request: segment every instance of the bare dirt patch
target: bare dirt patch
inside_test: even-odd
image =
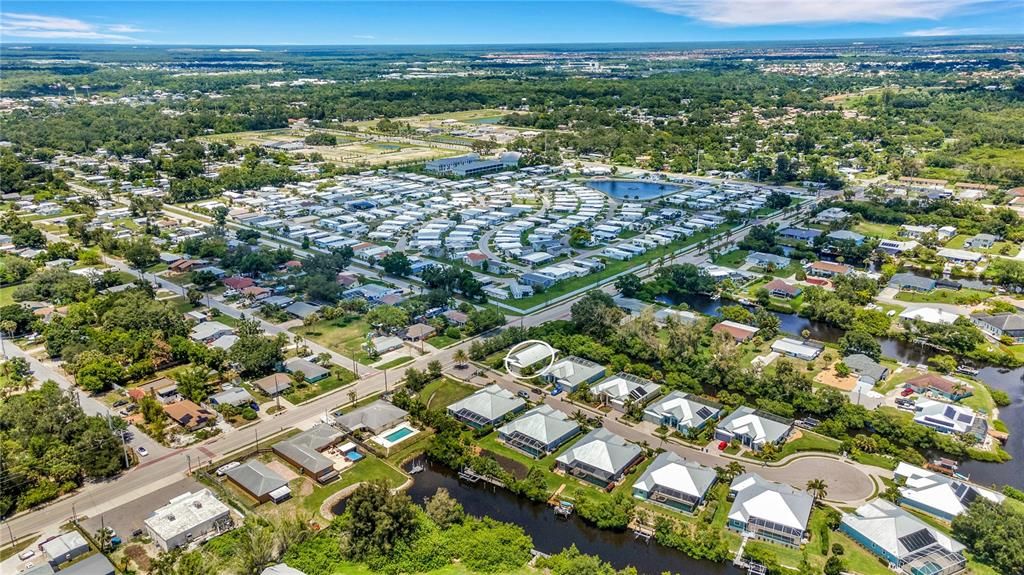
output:
[[[288,466],[281,462],[275,459],[267,463],[267,467],[279,474],[284,479],[289,482],[299,477],[299,474],[294,471]]]
[[[827,368],[821,371],[814,379],[815,382],[845,391],[852,391],[856,386],[858,380],[858,376],[854,374],[845,377],[841,377],[836,373],[835,368],[839,361],[836,361]]]

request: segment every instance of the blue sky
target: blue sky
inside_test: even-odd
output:
[[[95,2],[85,1],[5,0],[0,8],[0,43],[78,43],[264,45],[287,44],[464,44],[777,40],[999,34],[1024,34],[1024,0],[660,0],[556,1],[542,0],[511,2],[498,0],[426,1],[213,1],[201,2],[148,0]]]

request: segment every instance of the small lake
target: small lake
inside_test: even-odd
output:
[[[632,180],[622,180],[603,179],[588,181],[586,185],[618,200],[648,200],[655,199],[676,193],[682,190],[681,186],[656,182]]]

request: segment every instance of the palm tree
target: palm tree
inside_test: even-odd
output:
[[[350,390],[348,393],[348,398],[351,405],[355,405],[357,397],[357,392],[356,394],[355,390]]]
[[[746,469],[742,464],[736,461],[730,461],[725,467],[716,467],[715,469],[720,479],[724,482],[730,482],[738,476],[744,473]]]
[[[461,368],[465,368],[468,362],[468,356],[464,349],[460,348],[455,351],[453,358],[455,362],[457,367]]]
[[[828,493],[828,483],[823,479],[812,479],[807,482],[806,486],[806,490],[813,495],[816,500],[824,499]]]

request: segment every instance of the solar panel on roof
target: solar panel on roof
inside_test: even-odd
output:
[[[970,423],[974,419],[973,415],[969,414],[960,414],[957,418],[959,422]]]
[[[915,532],[898,538],[900,542],[908,552],[913,552],[932,544],[936,543],[936,539],[928,529],[922,529]]]
[[[696,415],[703,420],[708,418],[713,415],[713,411],[706,407],[702,407],[697,411]]]

